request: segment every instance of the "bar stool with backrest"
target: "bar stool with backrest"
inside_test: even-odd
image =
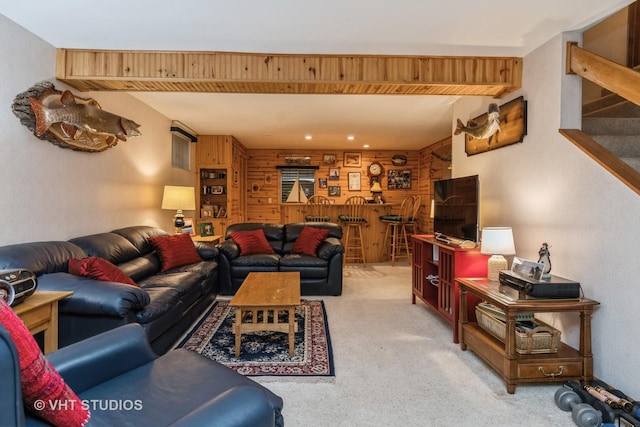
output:
[[[330,204],[328,198],[320,195],[314,195],[309,197],[307,203],[307,213],[305,216],[305,222],[330,222],[329,209]]]
[[[419,212],[422,206],[421,203],[421,196],[417,195],[413,195],[413,207],[412,212],[405,225],[407,236],[409,238],[414,234],[418,233],[418,228]]]
[[[413,212],[414,196],[406,196],[402,201],[399,213],[395,215],[388,215],[380,216],[380,220],[387,225],[385,232],[384,243],[388,248],[387,255],[391,260],[393,267],[397,258],[409,258],[410,254],[406,225],[410,220]]]
[[[346,228],[345,236],[343,264],[345,264],[348,260],[356,262],[362,260],[363,266],[366,267],[365,250],[362,227],[366,225],[366,219],[364,216],[364,206],[367,202],[365,197],[361,196],[352,196],[347,199],[344,204],[345,212],[339,216],[339,220]]]

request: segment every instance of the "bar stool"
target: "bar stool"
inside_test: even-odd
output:
[[[380,220],[387,225],[385,232],[384,242],[388,247],[387,255],[391,260],[392,266],[395,266],[395,260],[398,258],[410,258],[410,253],[406,225],[410,220],[413,212],[414,196],[408,196],[403,199],[401,205],[399,215],[388,215],[380,216]],[[401,253],[404,248],[404,254]]]
[[[413,207],[412,212],[405,225],[406,230],[408,239],[412,235],[418,233],[418,226],[419,212],[422,207],[421,202],[421,196],[417,195],[413,195]]]
[[[305,217],[305,222],[330,222],[330,216],[328,215],[330,203],[328,198],[320,195],[314,195],[309,197],[307,203],[307,214]]]
[[[344,206],[346,210],[345,214],[339,216],[340,222],[346,226],[343,265],[349,260],[357,261],[362,260],[363,266],[366,267],[365,252],[363,237],[362,226],[366,224],[366,219],[363,214],[364,210],[364,206],[367,202],[365,197],[361,196],[352,196],[346,200]]]

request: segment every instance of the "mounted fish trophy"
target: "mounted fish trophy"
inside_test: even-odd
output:
[[[526,118],[527,106],[524,97],[520,97],[500,106],[494,103],[490,104],[486,113],[469,121],[466,126],[459,118],[453,135],[465,134],[465,152],[469,156],[493,150],[513,144],[522,142],[527,131],[526,126]]]
[[[104,111],[94,99],[77,97],[67,90],[63,92],[56,90],[51,82],[41,82],[16,97],[12,106],[14,114],[20,119],[21,123],[31,130],[38,138],[47,140],[62,148],[69,148],[80,151],[99,152],[116,145],[118,141],[126,141],[127,137],[138,136],[142,134],[137,129],[141,126],[129,119]]]

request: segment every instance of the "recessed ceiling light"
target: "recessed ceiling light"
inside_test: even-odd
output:
[[[305,137],[303,137],[307,140],[311,140],[312,139],[312,135],[305,135]]]
[[[351,135],[350,135],[346,137],[348,138],[347,139],[351,141],[355,140],[355,136]]]
[[[369,144],[365,144],[364,143],[363,148],[369,148],[370,147]]]

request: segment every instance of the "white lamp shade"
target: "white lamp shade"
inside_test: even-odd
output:
[[[194,187],[178,186],[165,186],[164,189],[162,204],[162,209],[173,210],[195,210],[195,194]]]
[[[481,254],[500,255],[514,255],[516,252],[513,238],[512,227],[486,227],[482,229],[481,240]]]
[[[491,281],[499,281],[499,271],[508,269],[508,262],[502,255],[515,255],[515,248],[512,231],[511,227],[486,227],[482,229],[481,242],[481,254],[492,254],[487,263],[487,278]]]

